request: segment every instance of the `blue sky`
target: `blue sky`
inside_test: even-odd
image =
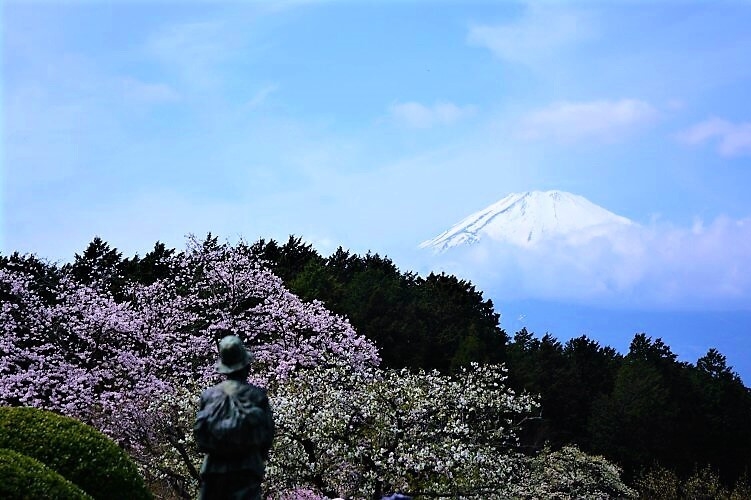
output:
[[[340,245],[362,254],[369,250],[390,256],[403,269],[420,269],[416,245],[511,192],[557,189],[574,192],[673,241],[676,261],[733,275],[738,289],[731,310],[751,303],[750,237],[751,233],[751,2],[674,2],[454,2],[450,1],[336,2],[114,2],[4,2],[2,6],[2,252],[32,252],[55,261],[69,261],[97,234],[127,255],[147,253],[157,240],[182,249],[186,234],[213,233],[229,240],[302,236],[326,255]],[[686,272],[680,288],[702,287],[705,276]],[[695,246],[691,235],[701,233],[701,252],[685,253],[680,248]]]

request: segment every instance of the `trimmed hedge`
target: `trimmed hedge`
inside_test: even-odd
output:
[[[38,460],[70,481],[96,499],[119,500],[152,499],[135,464],[119,446],[99,431],[75,419],[44,410],[27,407],[0,407],[0,448],[8,448]]]
[[[9,449],[0,449],[0,498],[7,499],[32,499],[89,500],[92,498],[77,486],[56,472],[35,459]]]

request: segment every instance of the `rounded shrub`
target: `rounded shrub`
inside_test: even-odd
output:
[[[0,448],[9,448],[37,460],[75,484],[94,498],[111,500],[122,499],[147,499],[152,498],[135,464],[116,443],[94,428],[72,418],[36,408],[24,407],[0,407]]]
[[[56,472],[35,459],[9,449],[0,449],[0,498],[7,499],[32,499],[89,500],[92,498],[77,486]]]

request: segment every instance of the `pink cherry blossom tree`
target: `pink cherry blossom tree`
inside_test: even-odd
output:
[[[106,283],[98,281],[85,285],[66,275],[53,290],[55,299],[51,304],[40,297],[30,276],[21,270],[0,269],[0,288],[5,299],[0,310],[2,337],[0,344],[0,403],[37,406],[57,411],[94,424],[129,449],[144,466],[144,471],[161,479],[173,480],[180,490],[189,479],[172,467],[180,463],[195,477],[195,454],[189,445],[192,423],[185,420],[196,408],[190,407],[201,388],[218,381],[213,366],[216,359],[216,344],[228,328],[242,337],[258,357],[253,376],[256,383],[270,387],[287,377],[298,368],[340,363],[355,371],[377,366],[380,360],[375,345],[358,335],[345,319],[331,314],[318,302],[304,303],[284,288],[281,280],[263,268],[245,245],[205,244],[191,237],[186,251],[172,261],[172,276],[148,285],[130,284],[126,291],[127,301],[115,302]],[[193,394],[186,400],[185,388]],[[169,456],[179,457],[170,463]]]

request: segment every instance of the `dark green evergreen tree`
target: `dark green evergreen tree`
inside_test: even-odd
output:
[[[740,378],[727,364],[726,357],[712,347],[705,355],[697,360],[694,378],[698,400],[697,409],[701,418],[697,423],[697,427],[694,437],[695,447],[702,453],[696,453],[698,461],[712,465],[718,469],[726,485],[730,485],[740,474],[751,472],[751,395],[751,391],[744,386]]]
[[[117,280],[121,277],[122,267],[122,255],[116,248],[110,248],[110,245],[97,236],[92,241],[84,251],[80,254],[75,254],[75,258],[73,264],[65,267],[80,282],[86,284],[92,284],[98,281],[107,282]]]
[[[127,280],[149,285],[158,280],[170,277],[172,271],[171,266],[176,253],[175,249],[167,249],[164,243],[157,241],[154,246],[154,249],[141,258],[136,254],[134,257],[125,259],[122,265],[124,276]]]
[[[0,269],[6,269],[20,272],[29,275],[33,278],[31,285],[32,289],[38,293],[45,300],[51,304],[57,299],[53,289],[57,286],[62,275],[60,268],[56,264],[51,263],[39,258],[33,254],[22,254],[15,252],[8,257],[0,255]],[[7,296],[0,289],[0,300],[5,300]]]

